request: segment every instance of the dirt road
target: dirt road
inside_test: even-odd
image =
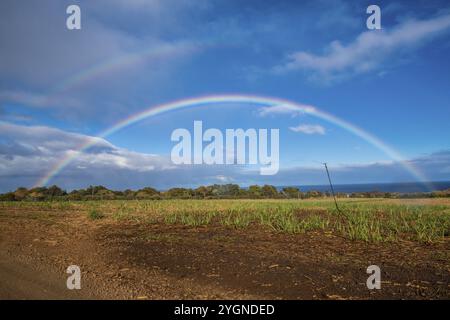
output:
[[[84,290],[68,290],[66,286],[66,278],[59,272],[52,272],[44,269],[31,264],[0,252],[0,297],[3,299],[30,299],[34,300],[39,299],[85,299],[96,298]]]

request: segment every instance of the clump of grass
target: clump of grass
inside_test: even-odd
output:
[[[344,221],[337,221],[335,224],[335,229],[340,233],[348,238],[352,240],[362,240],[368,242],[379,242],[390,238],[382,235],[381,225],[379,220],[373,215],[369,213],[365,212],[348,212],[344,214]]]
[[[175,224],[179,223],[184,225],[193,226],[202,226],[209,225],[214,217],[216,212],[210,211],[206,211],[199,209],[194,210],[190,209],[186,209],[181,211],[170,211],[165,214],[163,219],[165,223],[170,224]]]
[[[220,222],[222,225],[229,226],[236,228],[243,228],[248,227],[250,223],[254,220],[254,218],[251,212],[240,210],[230,210],[224,214],[222,214],[220,218]]]
[[[286,214],[281,214],[271,220],[269,225],[275,229],[283,232],[292,233],[305,233],[309,231],[320,230],[324,230],[328,228],[329,224],[329,219],[316,215],[311,215],[304,218],[299,218],[291,212],[292,213]]]
[[[95,209],[91,209],[88,213],[88,218],[92,220],[98,220],[104,218],[104,214],[103,214],[97,210]]]
[[[362,240],[368,242],[388,242],[396,241],[403,238],[420,242],[430,243],[441,240],[448,236],[450,224],[450,216],[448,207],[442,206],[430,206],[384,205],[370,204],[351,206],[346,206],[342,211],[342,216],[334,222],[334,229],[344,236],[352,240]]]
[[[124,207],[121,207],[119,208],[113,212],[111,217],[115,220],[123,220],[130,219],[131,217],[130,215]]]

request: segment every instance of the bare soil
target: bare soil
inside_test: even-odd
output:
[[[348,240],[325,232],[300,234],[279,233],[256,225],[243,229],[236,229],[222,226],[194,227],[115,220],[110,218],[91,220],[83,212],[43,212],[17,208],[9,208],[0,210],[0,299],[450,299],[450,241],[447,239],[438,243],[426,244],[409,241],[398,241],[394,243],[368,243]],[[66,268],[73,264],[80,266],[82,273],[82,290],[68,290],[66,286]],[[369,290],[366,285],[367,276],[366,268],[373,264],[381,267],[381,290]]]

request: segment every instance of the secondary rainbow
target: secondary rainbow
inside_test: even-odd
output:
[[[225,95],[218,95],[204,96],[184,99],[149,107],[118,122],[100,133],[95,137],[89,138],[74,151],[67,152],[66,156],[59,161],[41,178],[37,182],[34,186],[44,186],[49,184],[50,180],[54,177],[77,157],[78,155],[98,142],[98,138],[104,138],[128,126],[148,118],[172,111],[190,108],[207,107],[207,108],[221,106],[225,103],[235,103],[262,106],[272,106],[283,105],[303,113],[313,116],[331,123],[361,138],[370,144],[382,151],[392,159],[400,163],[414,178],[430,187],[427,183],[428,180],[423,173],[403,158],[399,152],[388,145],[372,134],[347,121],[312,106],[307,106],[290,101],[278,98],[252,95],[245,95],[227,94]]]
[[[144,48],[143,50],[133,53],[124,53],[91,65],[85,68],[62,81],[50,89],[48,93],[44,95],[40,95],[30,99],[31,102],[37,105],[50,105],[58,103],[60,95],[78,86],[85,84],[109,73],[135,65],[139,63],[144,63],[148,60],[157,61],[172,55],[180,54],[180,50],[183,49],[188,52],[195,50],[195,49],[185,44],[180,44],[178,47],[169,45],[161,45],[155,48],[151,47]]]

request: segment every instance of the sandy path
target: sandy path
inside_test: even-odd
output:
[[[3,299],[87,299],[93,296],[92,294],[83,289],[79,290],[69,290],[66,286],[66,276],[56,270],[45,270],[38,265],[24,262],[4,252],[0,252],[0,297]]]

